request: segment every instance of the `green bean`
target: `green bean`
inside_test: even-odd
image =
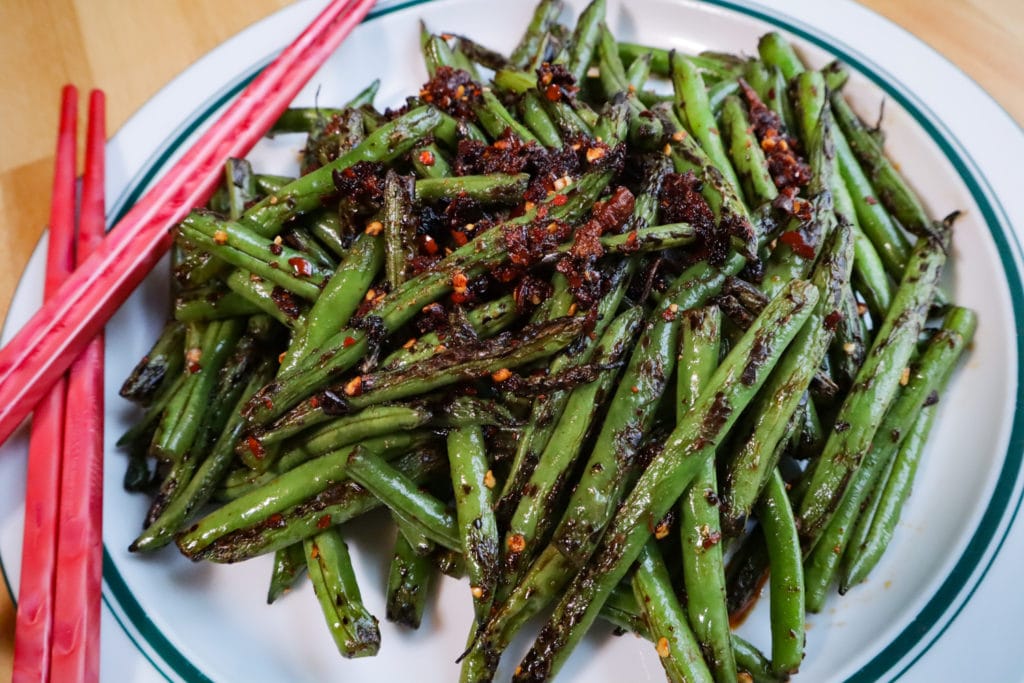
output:
[[[734,192],[741,192],[741,186],[739,180],[726,154],[716,122],[708,101],[706,88],[699,71],[687,60],[673,54],[671,63],[673,84],[676,96],[676,111],[682,121],[686,123],[689,131],[696,137],[707,156],[723,176]]]
[[[565,317],[543,324],[529,326],[515,333],[509,332],[490,339],[469,343],[434,355],[411,367],[356,376],[340,386],[331,388],[309,401],[298,406],[264,431],[253,431],[252,438],[259,443],[269,435],[276,439],[293,435],[329,419],[337,410],[357,410],[371,405],[413,397],[462,381],[476,379],[482,375],[505,371],[551,356],[563,349],[580,334],[586,321],[580,317]]]
[[[386,618],[390,621],[417,630],[421,623],[433,574],[433,567],[429,557],[418,555],[400,532],[395,538],[395,546],[389,571],[386,596]]]
[[[381,502],[366,489],[344,476],[344,468],[350,448],[320,458],[281,475],[262,490],[249,493],[218,508],[192,526],[175,540],[179,548],[187,557],[227,563],[241,561],[268,552],[272,552],[314,535],[324,527],[340,524],[382,506]],[[446,466],[445,459],[431,451],[427,450],[411,453],[396,460],[395,469],[417,482],[422,482]],[[306,490],[294,490],[303,486]]]
[[[562,11],[563,5],[560,0],[540,0],[535,9],[530,22],[523,35],[511,53],[508,60],[509,64],[517,68],[523,69],[527,68],[541,50],[544,36],[555,22]]]
[[[305,552],[301,543],[296,543],[285,548],[278,550],[275,554],[271,579],[268,591],[267,603],[272,604],[291,588],[307,569]]]
[[[415,227],[411,222],[409,214],[413,197],[413,179],[409,177],[401,177],[391,169],[385,176],[384,199],[383,239],[384,245],[384,262],[386,282],[391,289],[396,288],[407,279],[410,261],[415,254]],[[339,324],[334,325],[334,330],[348,323],[346,319]],[[330,333],[326,333],[321,342],[330,337]]]
[[[303,541],[303,549],[307,559],[308,572],[312,581],[315,593],[337,647],[342,656],[349,658],[376,655],[380,644],[380,634],[377,619],[370,614],[363,605],[360,592],[351,563],[347,545],[336,530],[329,529]]]
[[[774,200],[778,192],[769,172],[763,151],[752,131],[747,115],[739,98],[735,96],[725,98],[722,111],[722,118],[732,164],[740,178],[743,191],[750,206],[760,206]]]
[[[739,194],[739,190],[728,182],[694,137],[687,133],[670,106],[657,111],[664,114],[669,124],[666,129],[674,131],[670,139],[670,157],[677,173],[693,172],[701,181],[701,193],[713,212],[716,225],[725,225],[735,229],[732,236],[733,244],[744,257],[754,253],[753,243],[756,239],[748,211]],[[729,260],[727,269],[736,268],[731,274],[739,271],[743,264],[742,257],[740,261]]]
[[[176,462],[185,457],[197,436],[202,416],[208,408],[208,402],[216,384],[218,374],[244,330],[244,321],[237,319],[211,322],[203,335],[197,358],[190,352],[189,361],[193,364],[185,369],[189,374],[180,392],[185,396],[180,407],[169,404],[167,411],[169,415],[164,422],[169,427],[162,430],[159,439],[154,440],[153,449],[154,455],[160,459]]]
[[[667,77],[671,75],[670,57],[673,51],[629,42],[618,41],[620,57],[627,65],[631,65],[634,61],[646,55],[650,56],[652,72],[659,76]],[[711,54],[693,55],[687,55],[676,52],[682,58],[689,62],[700,70],[705,78],[717,81],[725,79],[733,74],[734,66],[725,62],[720,56]]]
[[[929,343],[916,368],[910,371],[906,380],[878,428],[878,433],[888,435],[889,439],[878,439],[864,457],[860,467],[855,473],[832,518],[807,560],[807,578],[808,608],[817,611],[822,607],[825,593],[853,534],[855,525],[867,498],[878,485],[878,481],[898,451],[903,440],[911,430],[923,407],[937,395],[974,331],[977,319],[969,309],[954,308],[948,316],[943,328]]]
[[[778,68],[787,81],[792,79],[804,71],[804,65],[790,44],[777,32],[772,31],[765,34],[760,38],[758,45],[758,51],[762,60],[767,64]]]
[[[916,235],[927,233],[931,228],[931,222],[920,200],[903,178],[891,161],[885,156],[880,144],[873,137],[842,96],[836,92],[832,98],[836,119],[845,135],[850,147],[866,173],[872,180],[882,203],[906,230]]]
[[[630,347],[642,317],[642,310],[634,307],[617,316],[606,329],[594,353],[593,363],[603,369],[595,380],[572,390],[552,434],[523,490],[523,494],[509,522],[505,536],[502,583],[505,594],[509,593],[531,559],[543,548],[542,541],[547,531],[556,521],[554,511],[560,495],[567,484],[576,460],[593,423],[609,396],[613,382],[618,374],[617,363]]]
[[[675,595],[664,560],[655,542],[650,539],[643,548],[637,560],[637,569],[632,582],[634,593],[643,613],[644,618],[669,681],[676,683],[697,683],[717,680],[712,674],[702,656],[701,648]],[[736,681],[735,670],[730,680]]]
[[[279,193],[264,199],[245,211],[240,222],[264,238],[272,237],[288,219],[320,207],[321,199],[327,194],[335,191],[332,173],[348,168],[361,161],[390,161],[404,154],[440,123],[441,115],[437,110],[430,107],[418,107],[372,132],[357,146],[334,161],[303,176],[281,189]]]
[[[625,72],[626,85],[630,93],[639,93],[646,84],[649,78],[651,70],[652,55],[650,53],[641,55],[631,62]]]
[[[753,428],[727,463],[721,493],[722,526],[732,535],[741,532],[762,488],[766,486],[777,463],[788,425],[828,349],[833,337],[833,327],[827,323],[840,308],[844,284],[848,283],[853,260],[851,231],[845,225],[833,234],[814,273],[813,281],[819,290],[819,302],[809,321],[785,353],[751,409]]]
[[[905,235],[893,222],[885,208],[875,198],[876,192],[868,177],[861,168],[844,136],[835,135],[836,156],[839,167],[854,205],[856,218],[865,234],[876,248],[889,274],[895,277],[901,276],[909,258],[911,247]]]
[[[145,529],[131,544],[129,551],[143,551],[154,550],[171,542],[174,534],[182,528],[192,514],[202,507],[211,497],[214,489],[232,464],[234,443],[241,433],[244,424],[237,410],[270,374],[269,364],[264,363],[252,376],[235,404],[235,408],[210,452],[192,475],[166,504],[155,519],[150,520]]]
[[[233,293],[244,298],[254,307],[289,328],[298,332],[305,328],[309,305],[281,287],[247,270],[236,268],[228,275],[226,283]]]
[[[781,474],[776,467],[770,478],[758,507],[758,516],[766,537],[770,568],[770,603],[772,644],[771,665],[775,674],[785,676],[796,672],[803,660],[805,636],[804,631],[805,615],[803,570],[800,543],[793,513]]]
[[[854,536],[858,535],[857,527],[863,524],[867,530],[861,543],[847,545],[847,554],[853,558],[843,557],[844,566],[840,577],[839,593],[844,594],[853,586],[865,580],[870,572],[880,559],[895,533],[903,506],[909,496],[918,463],[924,451],[927,438],[935,419],[936,407],[925,406],[899,448],[887,477],[878,483],[879,490],[874,491],[876,503],[871,516],[861,515],[853,532]]]
[[[423,178],[444,178],[453,175],[450,163],[436,143],[432,142],[413,150],[411,155],[412,163],[418,177]]]
[[[519,318],[514,298],[511,294],[497,299],[483,303],[470,310],[466,316],[467,323],[479,337],[485,339],[504,331]],[[412,338],[385,358],[380,365],[381,370],[396,370],[404,368],[430,357],[445,349],[441,336],[436,332],[431,332],[416,338]]]
[[[245,269],[307,300],[315,301],[328,274],[322,267],[312,263],[300,252],[276,242],[269,242],[257,233],[248,229],[244,223],[219,220],[215,216],[192,211],[179,226],[181,237],[208,250],[217,257],[238,268]]]
[[[498,527],[492,506],[491,490],[494,485],[494,477],[489,467],[482,429],[478,426],[470,426],[450,431],[447,440],[452,486],[455,496],[458,526],[462,542],[460,546],[466,559],[476,620],[481,622],[489,612],[498,578],[500,552]]]
[[[347,242],[343,236],[340,218],[337,211],[324,210],[310,215],[308,222],[310,232],[337,257],[343,258],[347,252],[348,246]]]
[[[341,263],[324,288],[306,317],[305,329],[295,336],[282,362],[280,372],[286,372],[326,343],[337,329],[347,324],[364,298],[366,292],[378,273],[385,258],[383,238],[362,233],[354,239]]]
[[[716,681],[736,681],[737,671],[731,645],[727,605],[720,516],[718,508],[718,487],[714,462],[710,459],[701,469],[688,489],[682,496],[679,508],[683,580],[687,596],[686,610],[693,633],[708,660]],[[678,372],[676,413],[678,422],[698,399],[718,366],[721,336],[721,317],[716,307],[689,312],[683,318]],[[641,575],[639,571],[633,585]]]
[[[368,490],[390,508],[393,514],[431,540],[448,548],[461,550],[463,546],[457,530],[457,523],[455,518],[438,499],[419,489],[413,480],[364,447],[356,446],[348,456],[347,474],[354,481]]]
[[[431,202],[444,199],[450,200],[459,197],[466,197],[485,205],[494,204],[511,204],[521,201],[530,179],[528,174],[522,173],[513,175],[497,173],[483,175],[420,179],[415,182],[415,196],[418,201]]]
[[[176,377],[182,366],[184,357],[183,348],[185,336],[185,327],[180,323],[169,319],[165,324],[159,337],[143,358],[138,362],[120,388],[119,393],[123,398],[145,404],[149,402],[161,389],[167,379]]]
[[[834,423],[842,428],[831,433],[809,485],[809,491],[801,502],[799,515],[801,532],[806,541],[812,542],[823,529],[842,496],[849,480],[868,451],[882,418],[897,393],[902,372],[906,367],[933,298],[949,246],[952,219],[935,227],[935,237],[919,239],[908,264],[904,278],[894,295],[892,307],[876,334],[874,342],[850,392],[841,407]]]
[[[544,108],[540,95],[535,91],[524,92],[520,105],[520,110],[524,123],[536,137],[540,143],[549,148],[560,148],[564,144],[557,127],[551,117]]]
[[[599,24],[605,20],[606,6],[606,0],[592,0],[580,14],[569,45],[568,60],[566,66],[576,82],[581,84],[593,59],[599,38]]]
[[[202,322],[238,317],[245,317],[261,312],[261,308],[252,303],[246,298],[233,291],[227,290],[221,282],[196,289],[185,290],[179,293],[174,302],[174,319],[181,323]]]
[[[519,674],[513,680],[539,680],[554,674],[596,616],[608,593],[622,578],[650,536],[648,520],[661,519],[693,479],[761,384],[781,353],[806,320],[818,298],[817,290],[807,282],[795,281],[765,309],[757,322],[732,349],[693,408],[670,435],[664,450],[654,458],[615,517],[591,563],[575,577],[521,665]]]
[[[843,179],[841,173],[834,174],[831,188],[834,202],[834,208],[839,222],[849,222],[854,230],[854,264],[853,281],[856,291],[862,295],[873,315],[883,318],[891,303],[892,290],[883,260],[875,245],[865,234],[860,226],[853,200]]]
[[[771,670],[771,663],[754,645],[733,633],[732,638],[733,650],[736,658],[738,669],[742,672],[746,672],[752,679],[753,683],[776,683],[782,679]]]
[[[485,90],[481,95],[480,103],[476,106],[475,111],[481,126],[493,139],[499,139],[508,128],[523,142],[539,142],[530,130],[516,119],[490,90]]]

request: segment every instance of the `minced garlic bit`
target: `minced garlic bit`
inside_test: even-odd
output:
[[[374,236],[380,234],[383,229],[383,224],[379,221],[375,220],[367,224],[365,229],[365,233]]]
[[[274,244],[279,246],[282,245],[283,241],[281,235],[276,235],[273,241]]]
[[[900,379],[900,385],[905,387],[908,383],[910,378],[910,367],[905,367],[902,372]]]
[[[856,348],[856,344],[852,342],[847,342],[842,345],[843,350],[847,355],[851,355],[855,352]]]
[[[372,301],[376,296],[376,291],[372,288],[370,288],[367,292],[365,296],[365,300],[368,301]]]
[[[415,338],[410,338],[408,341],[403,344],[403,348],[405,349],[409,349],[413,347],[417,343],[417,339]]]
[[[686,137],[686,132],[682,130],[675,131],[671,136],[674,141],[679,142],[683,141]]]
[[[279,364],[283,362],[286,356],[287,352],[281,352],[278,357],[278,360]]]
[[[213,237],[214,242],[219,245],[223,245],[227,243],[229,235],[226,231],[222,230],[218,230],[214,232]]]
[[[665,658],[669,656],[670,652],[670,645],[667,637],[664,636],[659,638],[656,645],[656,649],[658,654],[661,658]]]
[[[274,205],[276,205],[279,201],[277,196],[271,196],[269,199],[269,204]]]
[[[344,393],[349,396],[358,396],[361,392],[362,379],[361,376],[356,376],[344,385]]]
[[[489,489],[493,489],[496,485],[496,479],[494,475],[492,470],[488,469],[485,474],[483,482],[485,486]]]
[[[439,344],[434,347],[434,352],[437,353],[441,353],[447,350],[446,346],[442,344]]]
[[[572,316],[576,314],[577,310],[577,305],[574,301],[570,306],[567,312],[569,316]]]
[[[530,201],[526,201],[524,204],[524,210],[528,212],[529,211],[531,211],[536,208],[536,204],[534,202]],[[557,187],[557,183],[556,181],[556,185]]]
[[[194,347],[187,350],[185,358],[186,366],[189,371],[195,373],[200,369],[200,364],[202,357],[202,349],[198,347]]]
[[[562,176],[554,181],[553,187],[556,191],[560,191],[568,187],[572,184],[572,179],[568,176]]]
[[[507,368],[502,368],[491,374],[493,381],[500,383],[505,381],[511,377],[511,371]]]
[[[604,157],[606,153],[604,148],[598,147],[593,147],[588,149],[585,156],[588,162],[592,163]]]
[[[666,156],[671,154],[672,150],[671,145],[667,143],[666,143],[663,149],[663,152]]]
[[[471,586],[471,593],[474,599],[482,599],[484,595],[484,591],[482,587],[478,586]]]
[[[659,540],[666,538],[669,534],[670,530],[670,525],[664,522],[661,522],[656,526],[654,534],[655,538]]]
[[[456,271],[452,277],[452,286],[454,291],[459,294],[465,293],[468,285],[468,278],[462,271]]]
[[[510,551],[518,553],[524,551],[526,543],[524,536],[521,534],[514,534],[509,537],[507,544]]]

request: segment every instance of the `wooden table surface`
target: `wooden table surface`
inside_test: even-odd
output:
[[[14,288],[47,220],[60,85],[70,81],[84,93],[93,86],[105,89],[108,99],[108,127],[112,133],[164,84],[212,48],[245,27],[289,3],[285,0],[142,0],[128,4],[119,0],[3,0],[0,4],[0,172],[0,232],[6,248],[0,251],[0,319],[5,316]],[[1006,0],[862,0],[867,5],[911,31],[953,61],[991,93],[1018,122],[1024,123],[1024,90],[1020,73],[1024,64],[1024,2]],[[10,679],[14,612],[9,597],[0,587],[0,680]]]

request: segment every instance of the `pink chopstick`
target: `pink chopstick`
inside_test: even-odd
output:
[[[49,657],[52,640],[53,600],[61,461],[63,442],[66,386],[63,376],[59,376],[48,394],[36,407],[30,435],[21,572],[16,622],[13,675],[13,683],[25,683],[49,680]],[[63,89],[51,204],[44,298],[49,300],[72,271],[74,264],[75,179],[77,146],[77,90],[71,85]]]
[[[99,680],[99,659],[103,546],[102,539],[103,425],[104,401],[103,391],[104,344],[102,331],[70,367],[68,374],[63,447],[60,510],[58,521],[56,579],[50,673],[52,682],[93,683]],[[105,211],[104,190],[105,100],[102,91],[94,90],[90,95],[85,167],[81,196],[76,260],[80,265],[103,239],[105,231]]]
[[[205,202],[220,179],[224,161],[230,156],[244,156],[283,112],[301,88],[370,9],[374,0],[332,0],[321,14],[241,94],[225,113],[112,230],[91,256],[72,275],[59,292],[42,307],[0,353],[0,443],[7,438],[105,324],[157,262],[173,240],[169,229],[184,217],[190,209]]]

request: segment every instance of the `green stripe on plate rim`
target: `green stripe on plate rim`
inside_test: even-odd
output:
[[[931,631],[962,592],[995,538],[996,546],[962,602],[913,659],[894,675],[899,678],[938,639],[969,599],[989,569],[1018,513],[1022,498],[1010,501],[1024,457],[1024,449],[1013,447],[1024,443],[1024,419],[1015,415],[1006,458],[993,495],[964,553],[940,588],[912,622],[887,647],[851,677],[849,682],[874,681],[891,669]],[[968,152],[934,116],[925,115],[929,109],[885,70],[841,43],[822,38],[811,26],[726,0],[701,0],[707,4],[719,6],[782,28],[835,55],[863,74],[906,109],[943,152],[967,186],[991,230],[1010,284],[1016,327],[1024,330],[1024,292],[1021,288],[1021,275],[1011,254],[1022,252],[1001,204]],[[103,573],[110,595],[104,595],[104,601],[133,644],[167,681],[173,680],[139,643],[132,631],[137,632],[179,678],[196,683],[209,683],[209,679],[169,641],[149,618],[131,592],[105,548]],[[116,201],[112,223],[116,223],[166,165],[178,147],[235,94],[245,87],[267,63],[252,66],[247,74],[212,98],[158,150]],[[376,10],[366,17],[366,22],[393,12],[433,1],[409,0]],[[1017,401],[1024,404],[1024,377],[1019,366]],[[125,624],[112,603],[120,607],[130,624]],[[1008,520],[1000,538],[994,537],[1004,519]],[[0,560],[0,571],[8,581]]]

